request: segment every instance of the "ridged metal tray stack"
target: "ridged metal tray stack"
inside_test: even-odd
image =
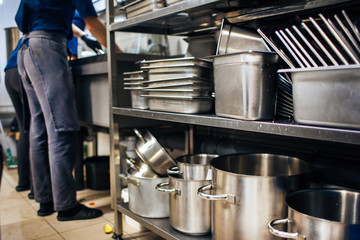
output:
[[[141,62],[141,69],[148,72],[148,80],[143,82],[144,84],[144,94],[140,96],[148,99],[149,110],[164,111],[182,113],[203,113],[210,112],[213,108],[214,103],[213,92],[213,79],[212,62],[208,60],[191,57],[186,57],[184,58],[174,58],[157,60],[145,61],[147,60]]]
[[[150,12],[160,9],[165,7],[165,3],[164,0],[136,0],[120,8],[120,10],[125,10],[126,16],[127,18],[131,18],[137,16]]]
[[[123,73],[124,87],[125,90],[130,90],[131,96],[131,104],[133,108],[142,109],[149,109],[148,105],[147,98],[143,97],[144,93],[144,87],[143,83],[147,80],[147,72],[140,70],[141,71],[125,72]]]

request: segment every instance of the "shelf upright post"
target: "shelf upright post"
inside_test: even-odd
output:
[[[119,130],[118,125],[118,118],[113,112],[113,107],[119,107],[118,99],[116,96],[118,83],[116,83],[117,65],[115,51],[115,31],[110,31],[110,25],[114,23],[114,0],[106,0],[106,17],[107,39],[107,54],[108,72],[109,94],[109,111],[110,115],[109,119],[110,133],[110,167],[111,205],[114,211],[114,219],[115,225],[113,230],[114,234],[113,239],[122,239],[123,231],[123,218],[122,214],[117,209],[117,204],[121,197],[121,185],[118,177],[117,177],[120,172]]]

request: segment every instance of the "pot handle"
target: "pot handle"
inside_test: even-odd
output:
[[[297,233],[291,233],[283,231],[278,230],[274,228],[274,226],[282,224],[287,224],[292,220],[286,219],[275,219],[268,223],[268,229],[271,234],[275,236],[288,239],[305,240],[306,238],[307,237],[303,236],[296,232]]]
[[[168,183],[170,182],[165,182],[157,184],[156,189],[157,191],[167,193],[174,193],[180,195],[181,191],[180,193],[180,190],[173,188],[172,189],[168,188],[163,188],[163,187],[171,185]]]
[[[126,158],[126,161],[129,166],[133,169],[137,171],[139,171],[139,168],[135,165],[135,161],[132,159]]]
[[[132,184],[137,187],[140,187],[140,182],[136,180],[132,179],[128,177],[123,174],[119,174],[120,178],[127,181],[128,183]]]
[[[138,138],[144,143],[148,142],[144,139],[144,138],[140,132],[141,131],[139,131],[136,129],[134,129],[134,131]]]
[[[197,194],[202,198],[208,200],[220,200],[235,204],[235,196],[230,194],[221,194],[215,195],[204,193],[204,191],[211,190],[213,189],[213,185],[212,184],[208,184],[208,185],[203,186],[199,188]]]
[[[170,174],[180,174],[179,168],[176,166],[174,167],[170,167],[172,168],[167,169],[167,173]]]

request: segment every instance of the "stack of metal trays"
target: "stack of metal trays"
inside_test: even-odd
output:
[[[120,10],[125,10],[127,19],[128,18],[131,18],[137,16],[150,12],[160,9],[165,7],[165,3],[164,0],[137,0],[135,1],[130,3],[120,8]]]
[[[170,6],[183,1],[185,0],[166,0],[166,6]]]
[[[130,90],[131,96],[131,104],[133,108],[142,109],[149,109],[148,105],[147,98],[143,97],[144,93],[144,88],[143,84],[147,79],[147,72],[140,70],[141,71],[125,72],[123,73],[124,87],[125,90]]]
[[[148,99],[149,110],[164,111],[182,113],[203,113],[210,112],[213,108],[214,103],[213,92],[214,87],[213,82],[212,62],[208,60],[191,57],[187,57],[185,58],[176,58],[156,60],[146,61],[141,61],[141,69],[148,72],[148,76],[149,80],[143,82],[145,94],[141,95],[143,97]]]
[[[279,73],[278,84],[277,94],[276,111],[276,115],[279,116],[287,118],[293,118],[293,106],[292,87],[292,83],[290,78],[284,73],[280,74]]]

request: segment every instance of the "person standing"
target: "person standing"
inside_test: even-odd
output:
[[[106,31],[105,27],[98,18],[91,0],[21,0],[15,19],[19,29],[25,34],[18,55],[18,68],[29,102],[31,116],[30,137],[30,161],[33,172],[33,180],[35,200],[40,203],[39,216],[45,216],[58,211],[57,219],[61,221],[78,220],[95,218],[103,215],[100,210],[89,208],[76,201],[76,191],[72,171],[76,160],[78,148],[78,133],[79,129],[75,97],[75,90],[72,76],[67,59],[67,53],[66,40],[72,37],[71,23],[76,9],[92,34],[101,44],[106,45]]]
[[[19,192],[24,191],[31,189],[28,195],[30,199],[34,199],[31,182],[31,176],[29,156],[29,133],[30,115],[29,108],[25,91],[24,91],[20,76],[17,69],[17,55],[22,39],[20,39],[16,47],[10,56],[6,66],[4,70],[5,72],[5,85],[15,110],[16,115],[16,119],[19,127],[19,139],[17,144],[18,180],[18,184],[15,189]]]

